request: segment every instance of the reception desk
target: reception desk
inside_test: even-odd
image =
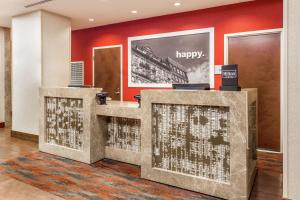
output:
[[[141,176],[146,179],[227,199],[248,199],[252,186],[256,170],[256,113],[257,93],[256,89],[246,89],[240,92],[216,91],[181,91],[171,90],[167,91],[155,90],[150,90],[142,91],[142,134],[141,141],[142,145],[141,160]]]
[[[108,101],[107,105],[95,105],[95,93],[101,89],[41,89],[41,125],[40,150],[46,152],[88,163],[107,158],[141,166],[141,174],[142,178],[226,199],[248,199],[256,172],[256,139],[257,93],[256,89],[245,89],[240,92],[218,91],[189,91],[167,90],[142,90],[142,105],[140,109],[136,102],[128,102]],[[82,114],[74,114],[80,116],[81,126],[77,122],[68,129],[52,128],[61,126],[60,111],[53,111],[53,107],[61,107],[62,98],[69,110],[83,110]],[[73,102],[73,98],[83,100],[80,102]],[[64,135],[62,139],[59,135],[62,131]],[[73,132],[81,134],[74,136]],[[73,111],[68,113],[74,115]],[[81,91],[76,93],[74,90]]]
[[[104,137],[106,140],[104,153],[106,158],[137,165],[141,165],[141,118],[142,120],[141,110],[139,107],[138,103],[132,102],[108,101],[106,105],[96,105],[96,114],[98,115],[98,119],[103,122],[103,129],[105,132]]]
[[[95,111],[96,102],[95,99],[96,93],[103,90],[99,88],[41,88],[40,91],[40,121],[39,150],[45,152],[83,162],[90,164],[104,158],[104,146],[105,142],[103,136],[101,133],[102,129],[101,122],[97,117]]]

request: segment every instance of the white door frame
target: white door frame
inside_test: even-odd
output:
[[[283,151],[284,138],[287,136],[287,69],[285,63],[286,58],[285,57],[285,42],[284,31],[283,27],[278,29],[273,29],[254,31],[248,32],[244,32],[229,34],[225,34],[224,37],[224,65],[228,64],[228,48],[229,38],[235,37],[246,36],[260,35],[267,34],[276,33],[280,33],[281,39],[281,49],[280,74],[280,111],[281,115],[280,122],[280,152],[278,153],[282,153]],[[277,153],[272,151],[271,151],[273,153]]]
[[[93,49],[93,55],[92,53],[93,57],[92,56],[93,63],[92,72],[93,84],[93,88],[95,85],[94,81],[95,81],[94,73],[95,65],[94,58],[95,54],[95,50],[100,49],[116,48],[120,48],[120,100],[123,101],[123,75],[122,77],[123,73],[123,45],[121,44],[117,45],[105,46],[101,46],[95,47]]]

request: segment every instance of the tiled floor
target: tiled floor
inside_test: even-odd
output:
[[[0,175],[0,199],[7,200],[30,200],[34,199],[45,200],[58,200],[62,198],[60,198],[50,193],[41,190],[32,186],[16,180],[8,177]],[[16,138],[10,138],[10,129],[0,129],[0,162],[16,157],[38,151],[38,147],[36,143],[28,141],[21,140]]]
[[[38,147],[36,143],[28,141],[26,141],[15,138],[10,137],[10,130],[8,129],[2,129],[4,128],[0,129],[0,162],[2,162],[8,159],[22,155],[23,155],[37,151],[38,151]]]
[[[281,199],[282,189],[282,168],[276,158],[271,157],[271,158],[264,155],[259,155],[263,158],[259,162],[259,169],[253,189],[253,191],[251,195],[251,199],[272,200],[277,200]],[[15,200],[40,199],[61,199],[61,198],[32,186],[8,177],[0,175],[0,199],[10,200],[11,199]],[[15,138],[11,138],[9,132],[11,131],[7,129],[0,129],[0,162],[2,162],[12,158],[21,156],[38,151],[36,143],[22,140]]]

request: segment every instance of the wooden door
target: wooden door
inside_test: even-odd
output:
[[[280,33],[268,33],[270,34],[265,34],[245,36],[229,37],[228,46],[228,64],[239,64],[239,84],[244,88],[258,88],[258,147],[264,149],[278,151],[280,151],[280,69],[281,57],[280,59],[281,51],[280,52],[281,44],[281,37]]]
[[[94,87],[104,88],[103,89],[103,91],[108,92],[110,97],[114,100],[121,100],[121,47],[107,47],[109,48],[103,47],[105,48],[95,48],[94,51]]]

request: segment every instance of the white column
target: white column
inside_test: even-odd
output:
[[[46,12],[42,12],[42,68],[42,87],[65,87],[69,85],[71,74],[70,70],[71,54],[71,23],[69,19],[52,13]]]
[[[42,11],[37,11],[31,13],[13,17],[12,24],[12,57],[13,61],[12,72],[12,111],[13,115],[12,126],[12,130],[37,135],[39,134],[39,87],[65,87],[68,85],[70,76],[70,53],[71,27],[69,19],[55,14]]]

